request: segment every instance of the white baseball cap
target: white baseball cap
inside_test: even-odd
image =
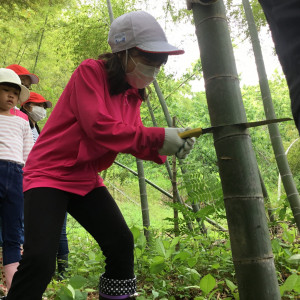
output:
[[[163,30],[154,17],[148,13],[143,11],[134,11],[122,15],[114,20],[111,25],[108,37],[108,42],[113,53],[121,51],[135,47],[144,52],[157,53],[165,53],[171,55],[176,55],[183,54],[185,50],[181,50],[174,46],[168,43],[167,39]]]
[[[0,83],[9,83],[17,85],[20,87],[21,91],[20,90],[19,100],[21,103],[25,101],[29,98],[30,94],[30,92],[26,87],[21,84],[21,81],[19,77],[15,72],[10,69],[2,68],[0,68]]]

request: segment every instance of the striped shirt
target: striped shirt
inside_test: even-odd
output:
[[[36,142],[38,137],[39,137],[39,134],[36,128],[37,127],[34,127],[30,130],[32,130],[33,139],[34,143]]]
[[[0,159],[15,162],[23,166],[27,159],[28,155],[32,148],[33,144],[33,139],[31,130],[29,124],[29,122],[22,118],[16,116],[12,116],[0,115]]]

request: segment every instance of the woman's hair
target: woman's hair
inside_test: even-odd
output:
[[[106,53],[99,55],[98,59],[105,60],[106,62],[105,66],[108,76],[108,80],[110,87],[110,94],[113,95],[119,94],[125,91],[130,88],[130,86],[125,79],[126,75],[122,61],[122,53],[124,57],[126,51],[115,53]],[[140,51],[136,48],[132,48],[128,50],[128,54],[134,57],[137,56],[142,56],[151,61],[160,62],[158,63],[165,64],[168,58],[168,54],[154,53],[149,53]],[[145,88],[138,90],[141,97],[144,101],[146,98],[146,93]]]
[[[105,67],[107,72],[110,92],[111,95],[116,95],[121,93],[131,87],[128,84],[125,79],[125,72],[123,68],[121,60],[117,54],[111,53],[105,53],[100,55],[99,55],[98,59],[105,60],[106,62]]]

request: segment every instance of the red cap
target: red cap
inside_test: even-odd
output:
[[[44,97],[39,94],[34,92],[30,92],[30,97],[24,102],[21,104],[24,105],[24,104],[29,102],[38,103],[45,103],[47,107],[47,108],[51,108],[52,107],[52,103],[44,98]]]
[[[13,70],[16,74],[20,76],[21,75],[26,75],[30,77],[31,79],[32,84],[37,84],[39,81],[39,77],[34,74],[30,73],[27,69],[21,66],[16,64],[13,64],[8,66],[5,68]]]

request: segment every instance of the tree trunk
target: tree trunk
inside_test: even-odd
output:
[[[238,126],[229,126],[216,129],[213,134],[224,198],[230,237],[232,253],[238,284],[240,299],[273,300],[280,299],[280,295],[272,251],[258,169],[248,130]],[[210,5],[192,4],[193,13],[201,57],[209,112],[212,126],[246,122],[246,116],[243,104],[225,10],[223,1],[219,0],[214,4]]]
[[[290,169],[283,145],[279,130],[277,124],[269,124],[268,127],[271,141],[277,164],[287,196],[299,233],[300,231],[300,198]],[[266,118],[269,119],[276,118],[273,105],[263,58],[259,39],[251,7],[248,0],[242,0],[246,16],[254,54],[258,73],[260,87]]]

